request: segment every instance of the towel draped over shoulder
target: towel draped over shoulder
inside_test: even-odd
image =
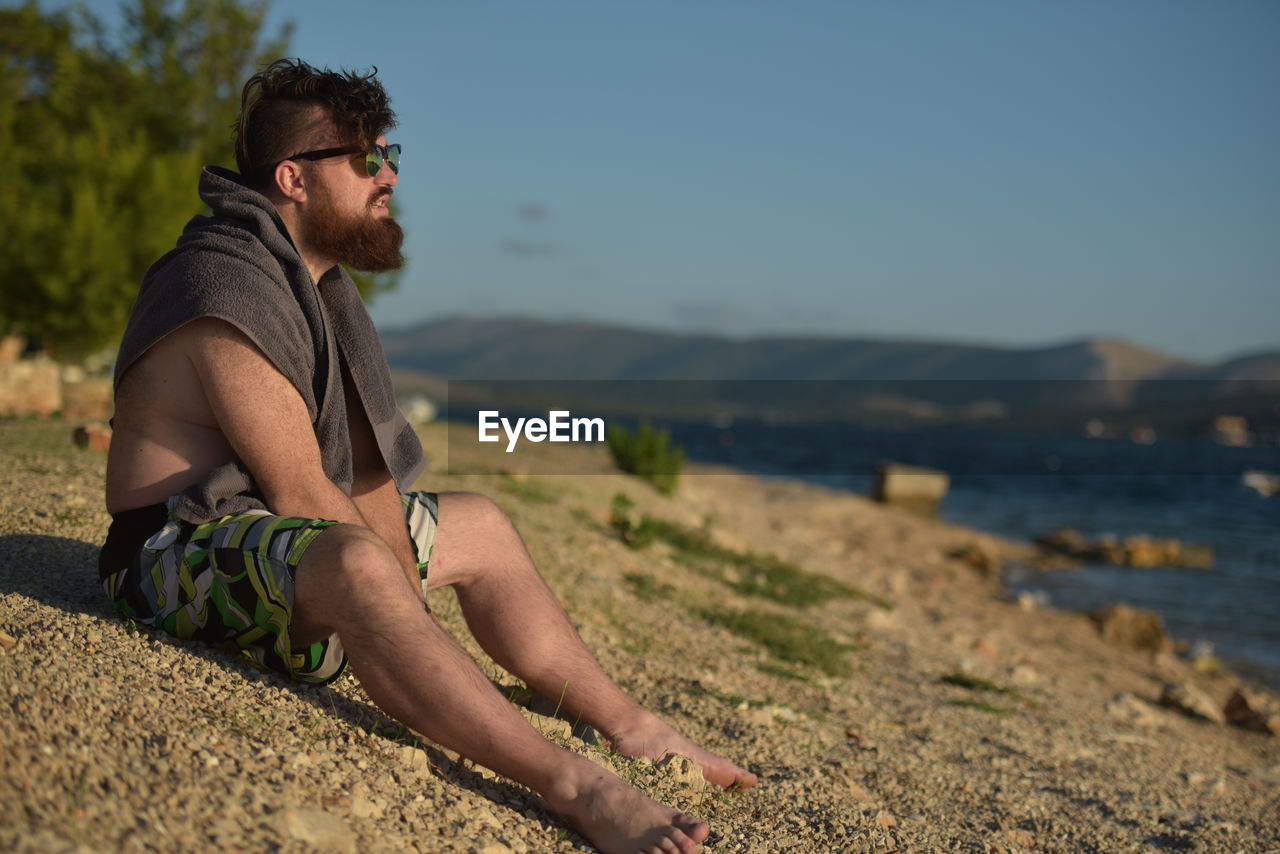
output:
[[[264,196],[243,184],[238,174],[218,167],[205,167],[198,187],[212,214],[196,216],[187,224],[175,248],[155,262],[144,278],[119,350],[114,383],[155,343],[184,324],[204,316],[226,321],[245,333],[297,389],[305,403],[315,429],[325,474],[349,495],[353,479],[353,465],[341,365],[347,367],[387,468],[403,493],[426,467],[418,437],[397,408],[384,353],[375,329],[353,281],[340,265],[328,270],[316,284],[274,207]],[[181,495],[176,511],[179,518],[198,524],[226,515],[265,507],[251,474],[237,459],[219,467]]]

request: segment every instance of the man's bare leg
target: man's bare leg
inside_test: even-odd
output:
[[[724,787],[746,788],[754,784],[757,776],[691,742],[626,695],[603,671],[573,628],[557,599],[539,575],[517,531],[503,512],[485,496],[467,493],[449,493],[440,495],[440,521],[428,576],[428,586],[454,585],[467,624],[485,651],[499,664],[551,700],[560,702],[566,712],[598,729],[624,755],[657,759],[670,752],[686,756],[698,763],[708,781]]]
[[[536,791],[606,854],[689,854],[709,833],[708,825],[650,799],[585,758],[551,744],[492,686],[476,664],[424,608],[387,546],[367,529],[343,525],[328,529],[310,546],[297,571],[292,639],[298,645],[338,632],[355,674],[380,709],[438,743]]]

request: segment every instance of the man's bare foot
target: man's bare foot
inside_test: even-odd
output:
[[[691,759],[701,767],[704,778],[709,782],[726,788],[741,789],[751,788],[757,781],[757,776],[725,759],[709,752],[684,737],[656,716],[645,710],[633,725],[611,734],[607,734],[615,750],[624,755],[636,758],[642,757],[657,760],[669,754],[677,754]]]
[[[549,805],[563,816],[604,854],[692,854],[710,832],[707,824],[649,798],[620,779],[586,759],[580,759],[569,773],[557,779],[551,791],[543,793]]]

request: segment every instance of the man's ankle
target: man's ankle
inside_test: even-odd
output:
[[[537,790],[554,809],[563,810],[577,802],[585,795],[599,786],[601,782],[610,772],[584,757],[566,751],[567,758],[563,765],[547,775],[546,786]]]

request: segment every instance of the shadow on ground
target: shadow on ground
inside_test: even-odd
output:
[[[328,687],[297,683],[280,674],[257,670],[234,652],[172,637],[163,631],[139,624],[137,630],[150,638],[162,641],[210,664],[286,690],[353,727],[371,732],[393,743],[421,745],[427,754],[433,775],[486,798],[502,809],[511,809],[513,804],[529,806],[528,800],[535,799],[525,790],[501,779],[488,781],[465,760],[453,761],[441,750],[418,740],[399,723],[374,706]],[[101,586],[97,566],[99,546],[72,538],[35,534],[0,534],[0,595],[18,594],[70,615],[87,614],[123,626],[123,620],[109,602]],[[568,720],[558,705],[517,685],[496,685],[506,696],[540,714]],[[571,720],[577,736],[595,744],[594,731]],[[544,826],[559,828],[559,824],[549,814],[538,817]],[[522,690],[531,696],[517,696]]]
[[[85,613],[104,618],[115,618],[115,613],[99,584],[97,567],[98,545],[70,538],[37,534],[0,534],[0,594],[15,593],[37,600],[57,609],[73,613]]]

